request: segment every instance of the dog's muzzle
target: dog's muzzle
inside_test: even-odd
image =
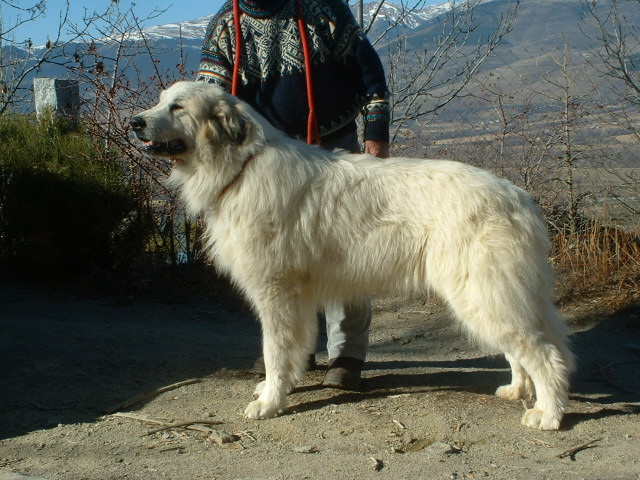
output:
[[[175,155],[185,152],[187,147],[184,141],[180,139],[176,139],[168,141],[161,142],[149,139],[145,137],[143,132],[147,125],[143,117],[137,115],[132,118],[129,123],[136,135],[143,143],[143,151],[153,154],[160,155]]]

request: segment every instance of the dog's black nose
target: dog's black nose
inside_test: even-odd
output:
[[[132,127],[134,131],[140,130],[146,126],[146,122],[145,121],[142,117],[138,116],[134,116],[130,121],[129,123],[131,127]]]

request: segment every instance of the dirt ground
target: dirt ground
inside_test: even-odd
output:
[[[219,293],[186,300],[178,295],[167,295],[160,299],[47,293],[42,290],[5,282],[0,284],[0,478],[93,479],[382,479],[640,479],[640,305],[620,311],[603,311],[595,300],[563,309],[575,330],[571,341],[580,363],[573,379],[571,400],[561,432],[530,431],[519,424],[524,405],[493,397],[494,389],[510,380],[507,365],[502,358],[479,351],[462,336],[444,309],[436,301],[375,299],[370,351],[363,392],[348,392],[321,387],[322,370],[308,373],[302,385],[290,395],[290,408],[279,418],[261,421],[244,420],[242,413],[260,376],[249,369],[261,349],[257,322],[238,300]],[[193,379],[197,380],[124,407],[117,405],[141,393]],[[325,353],[317,355],[321,366],[327,362]],[[187,427],[166,427],[189,421]]]

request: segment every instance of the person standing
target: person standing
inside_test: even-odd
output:
[[[329,149],[339,148],[355,153],[363,151],[358,139],[356,118],[362,114],[363,126],[364,152],[382,158],[388,157],[390,112],[385,74],[379,57],[343,0],[228,0],[212,19],[207,29],[196,80],[215,83],[250,104],[277,128],[290,135]],[[370,301],[349,305],[326,305],[324,311],[326,323],[329,363],[323,385],[354,390],[359,388],[362,369],[366,355],[371,317]]]

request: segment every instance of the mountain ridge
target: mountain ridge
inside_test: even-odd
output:
[[[143,28],[141,32],[131,32],[128,40],[141,40],[143,36],[149,40],[160,40],[181,38],[190,40],[197,39],[202,40],[209,22],[216,13],[191,20],[148,27]],[[451,6],[447,1],[441,4],[427,6],[414,10],[410,10],[400,5],[393,3],[385,3],[379,10],[375,21],[376,25],[387,25],[396,23],[398,18],[404,14],[406,16],[401,23],[406,29],[415,29],[434,18],[450,10]],[[365,3],[363,10],[363,25],[369,25],[371,19],[377,9],[377,2]],[[356,16],[356,7],[352,6],[352,11]]]
[[[568,44],[573,54],[572,66],[582,71],[580,82],[600,81],[599,88],[603,91],[611,87],[591,66],[597,32],[586,21],[583,0],[521,0],[511,30],[497,50],[481,65],[481,74],[491,76],[493,82],[502,82],[500,89],[506,93],[509,89],[539,93],[548,87],[549,79],[558,79],[561,74],[557,60],[562,58],[564,43]],[[139,79],[147,79],[161,75],[169,82],[176,78],[177,66],[183,72],[184,78],[193,78],[198,68],[202,44],[206,29],[212,14],[188,21],[144,28],[140,37],[130,36],[127,41],[136,52],[127,55],[118,66],[118,73],[123,74],[134,83]],[[405,24],[375,45],[387,69],[402,54],[409,61],[419,57],[426,57],[436,50],[444,22],[451,18],[450,3],[444,3],[411,12],[405,19]],[[97,64],[102,64],[100,74],[106,77],[113,72],[117,43],[105,41],[99,45],[96,52],[89,52],[86,44],[66,45],[63,54],[67,55],[66,65],[44,64],[23,83],[30,86],[34,75],[62,78],[73,78],[80,70],[85,78],[93,74]],[[505,14],[516,3],[509,0],[485,0],[476,5],[473,10],[475,26],[457,60],[463,63],[477,45],[481,45],[495,30]],[[450,104],[445,111],[439,111],[439,120],[460,121],[469,124],[477,121],[479,109],[485,108],[484,117],[492,115],[491,108]],[[396,23],[400,10],[397,4],[384,4],[368,37],[374,39],[391,24]],[[621,12],[632,25],[640,25],[640,8],[633,9],[627,4],[620,4]],[[363,24],[368,24],[377,3],[365,4]],[[429,94],[434,93],[434,87],[428,85]],[[36,58],[38,53],[34,48],[31,58]],[[141,44],[142,36],[149,45]],[[470,90],[470,97],[478,93]]]

